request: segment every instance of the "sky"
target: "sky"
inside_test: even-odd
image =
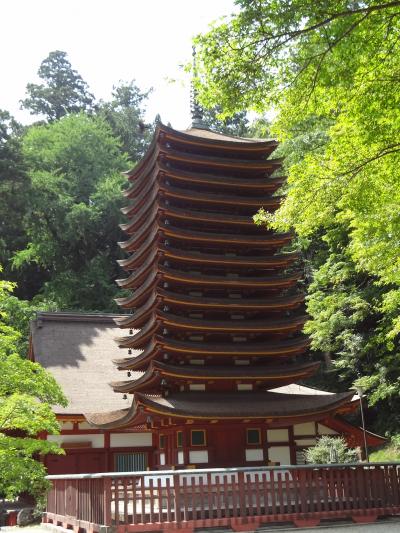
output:
[[[0,109],[5,109],[25,124],[34,120],[27,111],[21,111],[19,101],[25,97],[25,87],[28,82],[38,83],[37,70],[50,51],[59,50],[67,52],[69,61],[87,83],[97,99],[109,99],[113,87],[119,80],[128,81],[133,79],[142,90],[154,88],[147,105],[146,118],[152,121],[158,112],[164,123],[170,122],[175,129],[187,128],[190,122],[190,80],[180,66],[191,60],[193,36],[208,29],[210,23],[234,11],[233,0],[0,0],[1,37],[0,68],[2,82],[0,86]]]

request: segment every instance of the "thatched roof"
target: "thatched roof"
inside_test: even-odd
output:
[[[114,339],[120,331],[113,320],[121,315],[105,314],[63,313],[38,313],[37,318],[31,324],[32,357],[53,375],[63,390],[69,402],[68,407],[64,408],[57,405],[54,409],[57,414],[82,414],[89,411],[103,412],[128,408],[131,404],[131,398],[124,400],[122,394],[115,393],[109,385],[111,381],[120,380],[123,376],[121,372],[117,370],[112,360],[128,354],[127,350],[119,348]]]

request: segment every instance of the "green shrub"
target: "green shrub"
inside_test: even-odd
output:
[[[342,437],[321,436],[317,441],[316,445],[307,449],[305,453],[306,462],[313,464],[344,463],[358,462],[360,453],[359,448],[353,449],[349,448],[344,438]]]

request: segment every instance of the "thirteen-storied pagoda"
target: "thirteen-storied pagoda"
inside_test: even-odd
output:
[[[128,174],[129,186],[125,193],[129,203],[123,210],[128,220],[122,227],[128,239],[120,244],[128,256],[120,262],[128,277],[117,282],[127,295],[117,301],[128,314],[117,320],[125,334],[118,339],[122,357],[114,362],[130,379],[111,383],[116,392],[133,396],[130,409],[86,416],[91,425],[111,430],[142,426],[152,430],[155,444],[151,464],[157,468],[185,466],[240,466],[252,464],[295,463],[296,428],[314,427],[313,436],[319,424],[354,408],[353,393],[329,394],[293,384],[316,373],[319,364],[305,359],[310,340],[300,332],[306,319],[303,307],[304,296],[297,286],[302,274],[296,267],[297,253],[284,251],[293,236],[257,227],[251,218],[261,205],[269,212],[277,209],[281,199],[275,194],[285,179],[279,175],[281,160],[272,158],[277,142],[232,137],[212,132],[199,124],[183,133],[159,124],[150,147],[142,161]]]

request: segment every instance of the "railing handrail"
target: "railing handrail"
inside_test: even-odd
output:
[[[140,476],[161,476],[185,475],[210,474],[226,474],[244,472],[266,472],[271,471],[304,470],[327,468],[331,468],[368,467],[375,467],[392,465],[400,467],[400,462],[390,462],[368,462],[322,464],[290,465],[249,467],[227,468],[195,469],[169,470],[138,471],[130,472],[112,472],[88,474],[49,475],[45,477],[49,480],[76,479],[91,479]]]

